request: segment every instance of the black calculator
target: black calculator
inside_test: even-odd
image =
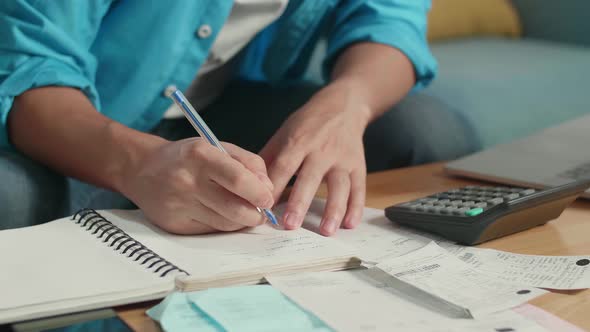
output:
[[[590,187],[590,179],[586,179],[542,190],[527,188],[500,186],[468,186],[439,193],[412,201],[388,207],[384,210],[387,218],[395,222],[439,235],[462,244],[473,245],[538,226],[558,217],[569,204]]]

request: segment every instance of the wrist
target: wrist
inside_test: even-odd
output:
[[[112,158],[115,162],[109,164],[109,168],[104,171],[108,178],[107,182],[112,189],[128,197],[129,197],[129,180],[134,177],[147,158],[168,141],[158,136],[136,131],[116,122],[112,121],[106,126],[107,140],[113,152]]]
[[[340,78],[334,80],[324,88],[332,91],[339,98],[345,98],[348,104],[354,106],[351,108],[343,108],[342,111],[350,111],[354,112],[354,117],[363,128],[363,130],[367,127],[370,122],[378,116],[377,110],[372,107],[367,93],[364,86],[362,85],[360,81],[353,78]]]

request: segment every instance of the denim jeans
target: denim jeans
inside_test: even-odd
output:
[[[367,168],[369,172],[420,164],[440,160],[450,160],[474,151],[479,148],[479,142],[469,123],[457,113],[440,101],[425,94],[407,96],[402,102],[369,125],[364,137]],[[56,174],[45,167],[16,152],[0,151],[0,229],[22,227],[41,223],[72,214],[80,208],[88,207],[97,209],[134,208],[133,204],[122,195]],[[233,83],[219,99],[200,113],[220,140],[231,142],[253,152],[258,152],[290,113],[296,110],[320,87],[312,86],[278,88],[256,83]],[[171,141],[197,135],[185,119],[163,120],[152,132]]]

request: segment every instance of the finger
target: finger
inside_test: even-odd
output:
[[[272,192],[273,188],[274,190],[273,185],[268,176],[265,161],[259,156],[253,153],[243,149],[235,145],[228,143],[223,143],[224,147],[231,156],[242,164],[248,169],[254,173]]]
[[[303,219],[320,184],[329,166],[325,164],[321,157],[311,156],[305,160],[290,194],[283,218],[283,224],[286,229],[295,229],[301,226]]]
[[[343,170],[333,170],[328,172],[327,177],[327,182],[328,194],[327,201],[323,217],[320,226],[320,232],[322,235],[329,236],[335,233],[342,223],[347,208],[347,204],[351,188],[350,173]]]
[[[199,222],[189,216],[180,219],[176,220],[172,220],[168,223],[158,224],[161,228],[170,233],[181,235],[187,235],[206,234],[218,231],[215,228]]]
[[[223,217],[227,221],[239,225],[249,227],[254,227],[262,224],[266,221],[265,216],[258,212],[254,206],[240,197],[230,192],[224,188],[213,182],[210,182],[201,186],[206,188],[198,196],[199,201],[205,206]],[[216,227],[215,224],[207,222],[207,224]]]
[[[360,222],[362,217],[363,209],[365,204],[366,184],[366,173],[365,169],[361,169],[351,172],[351,183],[350,196],[348,202],[347,211],[342,225],[346,228],[353,228],[357,226]]]
[[[263,160],[264,160],[266,165],[271,165],[274,161],[281,149],[280,149],[282,144],[279,143],[278,135],[278,131],[271,138],[260,151],[259,154]]]
[[[265,208],[271,208],[274,202],[271,190],[252,172],[239,162],[227,155],[220,152],[214,154],[212,150],[208,155],[202,157],[210,159],[205,171],[210,179],[231,192],[249,202],[253,205]]]
[[[215,231],[219,231],[228,232],[234,231],[245,228],[246,226],[242,224],[236,223],[229,220],[214,210],[210,208],[201,202],[196,202],[194,206],[194,215],[191,221],[196,224],[201,224],[207,227],[211,228]]]
[[[304,157],[298,154],[283,150],[269,167],[268,174],[274,186],[273,195],[273,199],[277,201],[292,177],[297,171],[303,161]]]

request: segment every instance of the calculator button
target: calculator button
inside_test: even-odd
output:
[[[513,193],[505,196],[503,197],[508,200],[513,200],[520,197],[521,196],[517,193]]]
[[[461,200],[454,200],[449,203],[449,204],[453,206],[457,206],[463,203],[462,202]]]
[[[467,207],[471,207],[475,206],[476,202],[475,204],[475,201],[467,201],[463,203],[463,206]]]
[[[494,198],[487,201],[489,203],[493,205],[495,205],[500,204],[504,202],[503,198],[497,197],[498,198]]]
[[[416,203],[412,204],[406,207],[411,210],[416,210],[417,208],[418,207],[422,205],[420,204],[414,204]]]
[[[453,214],[454,212],[458,210],[458,208],[452,206],[450,207],[446,207],[448,208],[444,209],[445,212],[449,214]]]
[[[448,199],[442,199],[437,202],[440,204],[449,204],[450,202],[450,200]]]
[[[468,210],[463,213],[468,216],[476,216],[482,213],[483,211],[483,209],[481,208],[474,208],[469,210]]]
[[[464,215],[466,212],[467,211],[471,209],[467,207],[462,207],[460,208],[459,208],[453,211],[453,214],[458,215]]]
[[[476,203],[475,207],[483,208],[487,207],[487,203],[485,202],[478,202],[480,203]]]
[[[536,192],[536,190],[532,189],[527,189],[520,192],[521,195],[528,195],[532,194]]]
[[[450,189],[452,190],[448,190],[447,193],[456,193],[460,191],[460,189]]]

